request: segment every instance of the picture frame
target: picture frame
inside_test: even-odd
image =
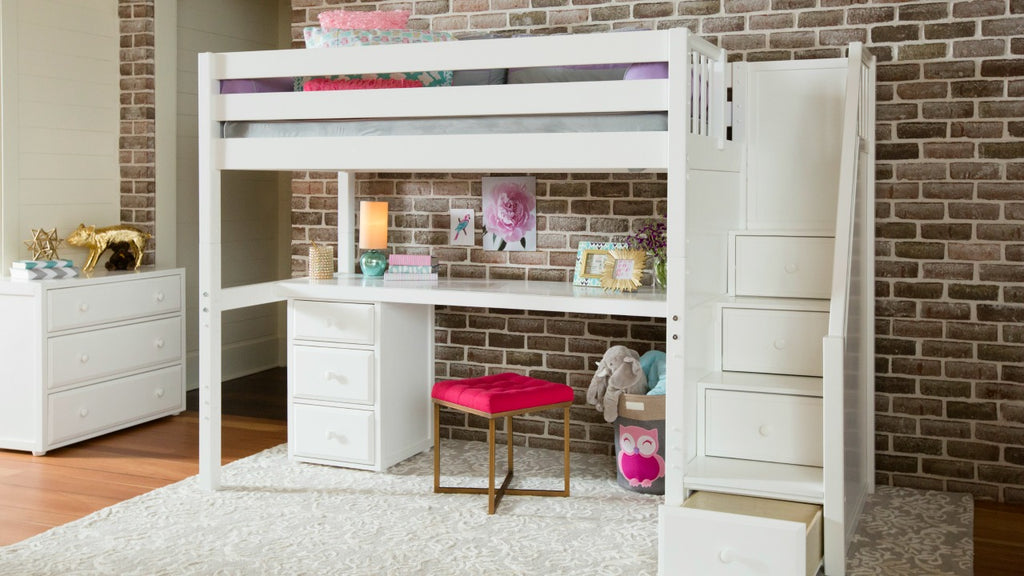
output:
[[[604,270],[600,280],[601,286],[607,290],[635,292],[641,285],[641,280],[646,260],[646,253],[642,250],[616,249],[609,251],[608,256],[605,260]]]
[[[573,284],[578,286],[601,287],[601,278],[604,274],[605,262],[611,250],[623,250],[627,248],[626,243],[608,242],[597,242],[581,241],[578,245],[574,273]]]

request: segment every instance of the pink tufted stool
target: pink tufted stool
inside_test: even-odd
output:
[[[432,389],[434,412],[434,493],[457,493],[488,494],[488,514],[493,514],[503,495],[569,496],[569,417],[573,396],[572,387],[511,373],[503,373],[476,378],[437,382]],[[508,489],[513,473],[512,416],[556,408],[564,408],[564,488],[560,490]],[[489,476],[487,488],[457,487],[440,486],[440,406],[488,418]],[[507,449],[507,473],[500,487],[495,490],[495,420],[506,417]]]

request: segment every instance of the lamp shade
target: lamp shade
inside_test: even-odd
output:
[[[383,249],[387,247],[388,214],[388,202],[360,201],[359,231],[359,249]]]

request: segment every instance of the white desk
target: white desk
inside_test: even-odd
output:
[[[299,278],[223,290],[219,309],[223,310],[283,300],[317,300],[327,302],[362,302],[366,303],[516,309],[642,317],[667,318],[667,307],[665,291],[646,286],[634,293],[617,293],[598,288],[574,286],[568,282],[501,280],[443,279],[436,281],[386,281],[380,278],[368,278],[355,274],[339,274],[335,278],[322,280]],[[200,414],[200,481],[205,489],[219,488],[221,441],[221,400],[220,381],[215,381],[201,391]],[[428,338],[431,348],[434,340]]]

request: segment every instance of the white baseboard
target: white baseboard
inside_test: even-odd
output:
[[[285,337],[267,337],[267,338],[236,343],[226,346],[222,350],[222,380],[226,381],[286,365],[285,342]],[[199,387],[198,367],[199,365],[198,350],[188,351],[187,358],[186,390],[193,390]]]

